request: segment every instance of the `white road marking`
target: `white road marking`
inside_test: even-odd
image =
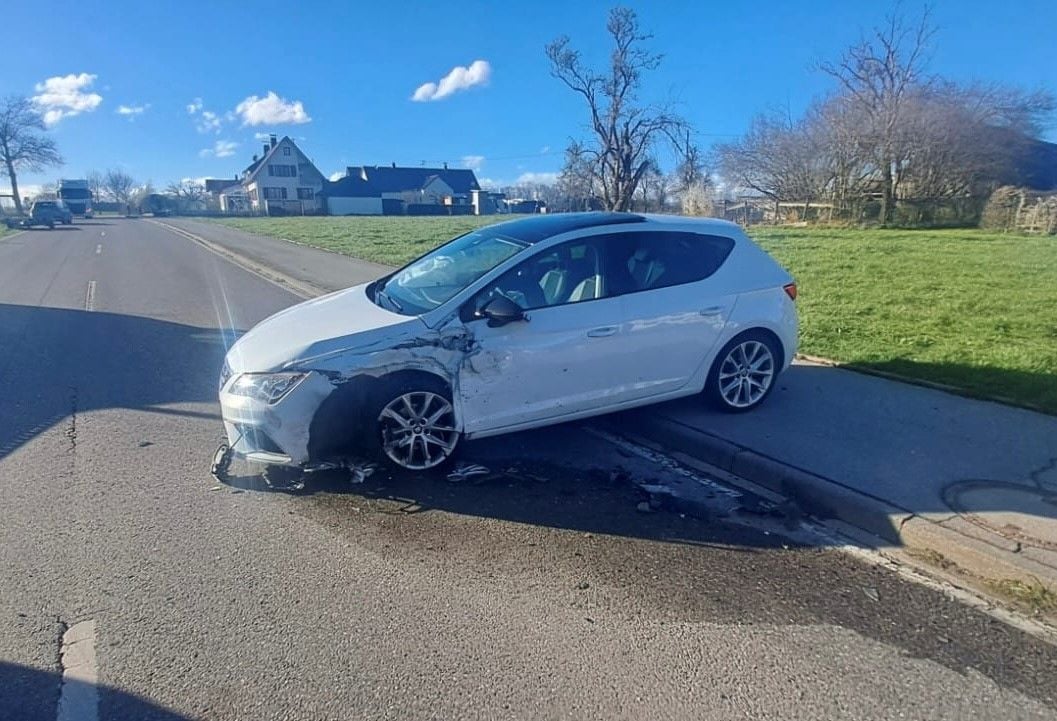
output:
[[[95,645],[96,626],[94,619],[73,624],[63,635],[60,656],[62,670],[62,682],[57,710],[57,721],[97,721],[99,698],[97,683],[98,679]]]
[[[94,305],[96,289],[96,281],[93,280],[88,283],[85,299],[85,310],[90,312],[94,310]]]
[[[102,250],[102,246],[101,244],[97,244],[95,252],[96,255],[100,255]]]
[[[106,232],[104,231],[100,231],[100,235],[101,237],[105,237],[106,236]]]

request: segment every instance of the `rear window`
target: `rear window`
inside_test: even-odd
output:
[[[724,263],[734,247],[735,241],[728,237],[676,231],[646,231],[612,236],[607,248],[618,275],[622,277],[623,292],[636,292],[697,282],[714,274]]]

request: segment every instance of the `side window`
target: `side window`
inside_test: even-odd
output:
[[[613,236],[610,272],[614,279],[614,287],[622,293],[639,292],[700,281],[714,274],[728,257],[734,246],[734,241],[727,237],[686,232],[666,231],[647,231]]]
[[[594,237],[570,242],[537,253],[495,280],[469,303],[470,309],[478,309],[500,294],[512,300],[525,311],[598,299],[609,295],[603,271],[602,245]]]

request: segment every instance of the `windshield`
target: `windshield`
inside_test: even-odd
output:
[[[437,308],[501,263],[528,247],[528,242],[492,233],[472,232],[455,239],[413,262],[393,275],[375,291],[373,299],[376,304],[405,315],[418,315]]]

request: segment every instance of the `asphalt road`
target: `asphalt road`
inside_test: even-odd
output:
[[[0,719],[56,719],[60,694],[60,644],[65,629],[94,620],[101,719],[308,719],[459,718],[728,719],[1057,718],[1057,649],[927,588],[828,548],[781,536],[779,527],[723,506],[707,521],[664,511],[641,514],[629,476],[664,482],[678,472],[609,445],[580,425],[474,443],[466,455],[494,472],[462,482],[379,474],[356,486],[339,474],[318,477],[298,493],[272,490],[250,476],[219,487],[207,474],[210,455],[220,439],[215,380],[227,340],[296,298],[146,220],[102,219],[63,230],[28,232],[0,242]]]

